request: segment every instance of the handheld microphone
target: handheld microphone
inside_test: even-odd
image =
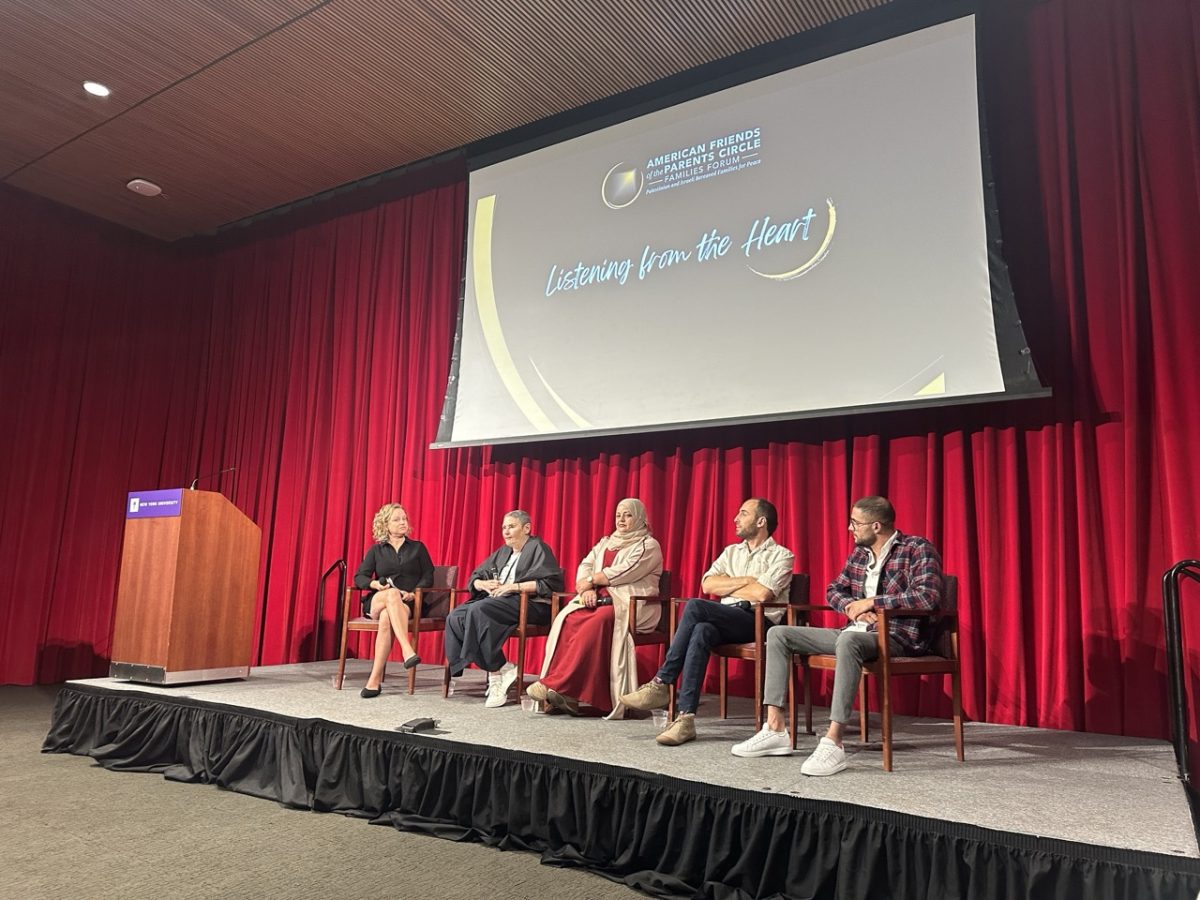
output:
[[[196,486],[199,481],[236,471],[238,467],[234,466],[203,475],[198,475],[190,484],[189,490],[194,491],[196,490]]]

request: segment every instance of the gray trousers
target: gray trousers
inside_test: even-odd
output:
[[[846,631],[820,627],[779,625],[770,629],[766,636],[766,675],[763,704],[786,709],[788,684],[792,674],[792,654],[834,654],[837,660],[831,703],[830,719],[842,725],[849,721],[859,684],[862,664],[878,658],[878,638],[876,632]],[[888,639],[892,654],[901,655],[903,651],[894,640]]]

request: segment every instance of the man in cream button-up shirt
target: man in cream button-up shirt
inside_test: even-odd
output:
[[[621,697],[621,702],[632,709],[648,710],[665,707],[669,701],[669,685],[678,680],[678,718],[656,738],[659,744],[674,746],[695,739],[694,718],[711,650],[718,645],[753,641],[755,624],[752,604],[786,597],[791,582],[794,554],[771,539],[779,518],[771,502],[754,497],[742,504],[735,518],[736,533],[743,542],[726,547],[702,578],[702,591],[722,598],[720,604],[697,599],[688,602],[660,670],[652,681]],[[783,614],[781,610],[768,613],[774,623]]]

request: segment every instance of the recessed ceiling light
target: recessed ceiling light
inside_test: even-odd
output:
[[[110,95],[111,91],[107,86],[93,81],[86,81],[82,84],[86,92],[98,97],[106,97]]]
[[[142,196],[150,197],[159,196],[162,192],[162,188],[158,185],[145,179],[135,178],[127,183],[126,188]]]

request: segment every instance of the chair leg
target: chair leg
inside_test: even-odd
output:
[[[346,659],[348,631],[343,623],[343,628],[340,642],[339,663],[335,686],[337,690],[341,690],[343,686]]]
[[[956,670],[951,673],[955,736],[957,759],[961,762],[965,761],[962,705],[961,700],[961,693],[960,672]]]
[[[811,668],[806,664],[802,664],[802,668],[804,681],[804,692],[806,712],[806,734],[811,735],[815,734],[812,722]]]
[[[727,718],[727,659],[724,657],[719,657],[719,696],[720,716],[723,720]]]
[[[763,723],[763,679],[762,660],[764,655],[763,648],[759,648],[759,652],[756,656],[754,663],[755,667],[755,725],[756,731],[761,730]]]
[[[880,685],[881,726],[883,741],[883,767],[886,772],[892,772],[892,741],[893,737],[892,728],[892,714],[890,702],[890,678],[881,675],[879,679]]]
[[[860,739],[863,744],[869,743],[868,700],[866,682],[866,674],[860,675],[859,698]]]
[[[790,667],[788,685],[788,716],[791,747],[795,751],[797,744],[797,726],[798,710],[796,686],[796,669],[794,657],[789,662]]]
[[[443,699],[447,698],[449,694],[449,689],[451,678],[450,666],[448,660],[447,661],[443,668]]]
[[[416,666],[408,670],[408,692],[411,696],[415,693],[416,673]],[[411,634],[411,640],[414,651],[418,651],[419,633],[419,628],[414,621],[414,628]]]
[[[526,636],[523,627],[518,636],[518,648],[516,665],[517,671],[516,685],[518,698],[520,697],[524,689],[524,673]]]
[[[677,694],[675,685],[672,683],[669,687],[669,694],[668,715],[670,721],[674,721],[677,715]]]

